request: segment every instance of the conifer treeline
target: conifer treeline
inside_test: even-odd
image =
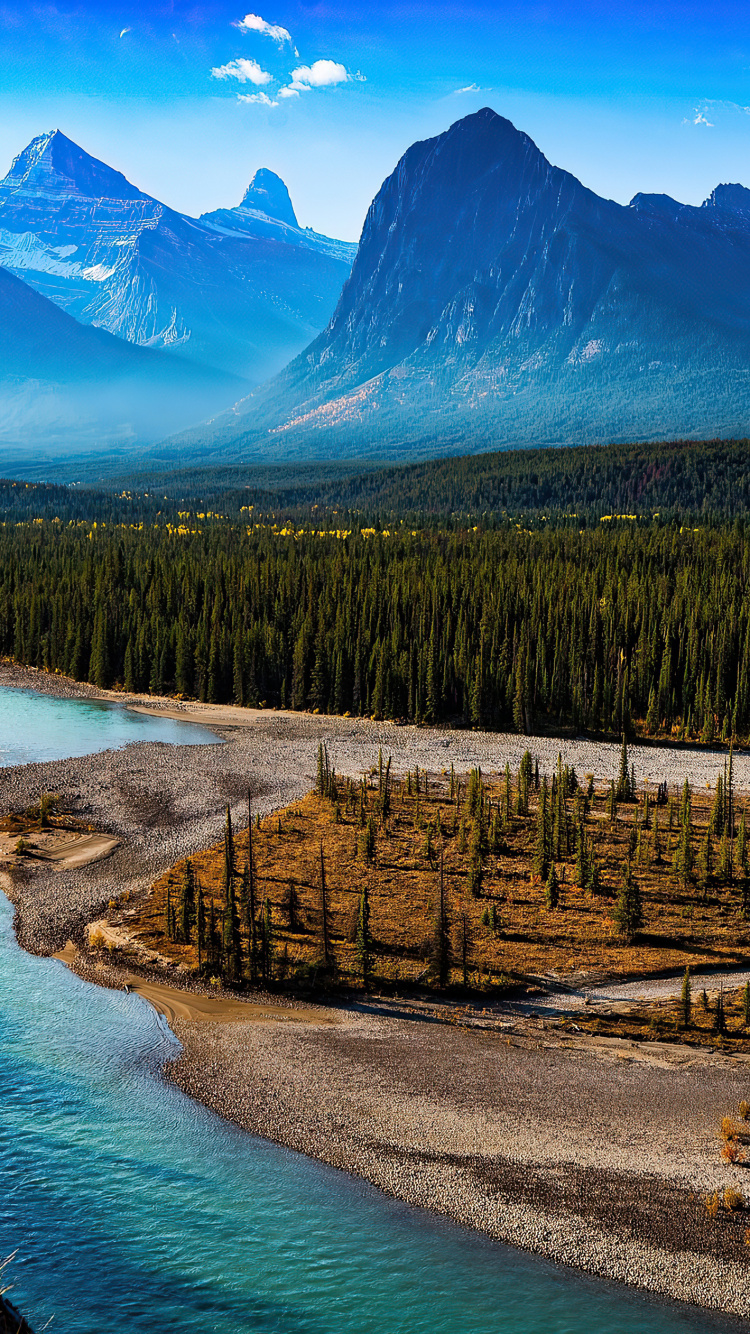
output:
[[[624,525],[587,530],[358,533],[345,537],[213,523],[200,533],[40,523],[0,529],[0,652],[21,662],[63,672],[101,686],[167,692],[218,702],[258,703],[430,721],[461,719],[470,725],[525,730],[562,725],[628,732],[636,723],[651,731],[674,727],[703,740],[750,733],[750,542],[742,527],[700,530]]]

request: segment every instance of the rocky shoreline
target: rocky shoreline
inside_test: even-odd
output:
[[[360,1176],[396,1197],[555,1260],[718,1311],[750,1316],[750,1253],[741,1216],[722,1211],[712,1219],[704,1206],[707,1193],[745,1186],[745,1170],[719,1159],[719,1119],[750,1094],[750,1062],[653,1044],[563,1039],[548,1021],[494,1011],[486,1025],[460,1021],[439,1006],[428,1011],[369,1000],[334,1006],[335,1022],[173,1023],[184,1052],[169,1074],[184,1091],[248,1130]],[[365,721],[234,709],[111,695],[114,699],[195,718],[216,732],[217,743],[196,750],[146,742],[84,758],[2,770],[0,811],[22,808],[45,790],[57,791],[71,811],[122,841],[108,859],[68,871],[48,865],[15,873],[9,885],[19,939],[28,950],[47,955],[84,938],[85,926],[125,889],[137,896],[174,862],[216,841],[227,802],[242,824],[249,785],[256,810],[265,812],[299,798],[313,785],[317,744],[324,739],[338,772],[355,776],[371,766],[381,745],[398,772],[417,763],[428,770],[517,767],[526,738],[402,727]],[[724,754],[634,747],[631,755],[639,777],[675,783],[713,781]],[[543,768],[553,768],[558,750],[579,772],[608,777],[617,769],[618,747],[591,742],[533,738],[527,742]],[[101,692],[38,673],[3,667],[0,682],[75,697],[102,697]],[[736,785],[750,789],[750,756],[736,759]],[[107,984],[111,976],[80,970]]]

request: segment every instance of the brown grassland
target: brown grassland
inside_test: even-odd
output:
[[[652,789],[647,820],[643,787],[636,801],[618,803],[614,821],[609,815],[607,790],[596,789],[584,807],[584,785],[566,798],[564,826],[554,860],[560,887],[559,907],[547,907],[544,883],[535,869],[540,792],[531,781],[528,814],[518,814],[518,780],[514,779],[508,803],[503,774],[482,781],[483,816],[469,815],[466,784],[444,774],[410,776],[393,786],[388,814],[381,816],[378,767],[359,783],[337,781],[335,800],[315,794],[252,825],[258,919],[268,899],[273,933],[272,980],[282,985],[309,985],[314,981],[358,986],[363,978],[356,928],[364,889],[369,905],[371,985],[381,990],[436,988],[434,953],[442,867],[445,935],[451,948],[444,989],[488,995],[542,975],[604,977],[649,975],[660,970],[741,965],[750,959],[750,922],[745,921],[740,872],[679,879],[672,866],[679,835],[680,793],[671,793],[668,806],[656,806]],[[167,896],[177,909],[186,872],[183,861],[156,882],[149,897],[126,917],[128,928],[146,946],[193,971],[199,966],[194,928],[189,943],[167,934]],[[219,936],[225,905],[225,845],[223,839],[191,860],[208,915],[212,903]],[[628,857],[642,897],[643,924],[631,940],[622,935],[613,916]],[[576,882],[577,825],[581,818],[598,868],[598,888],[581,888]],[[692,794],[691,844],[696,862],[714,801],[714,790]],[[321,856],[325,874],[328,927],[334,968],[322,970]],[[483,821],[482,886],[472,885],[476,821]],[[246,829],[233,838],[238,881],[249,854]],[[204,976],[222,972],[217,954],[206,962],[204,949]],[[649,1036],[659,1035],[650,1010],[642,1022]],[[242,958],[247,959],[248,929],[242,918]],[[371,861],[364,847],[369,826],[375,846]],[[743,801],[735,800],[736,820],[742,817]],[[510,819],[500,819],[509,804]]]

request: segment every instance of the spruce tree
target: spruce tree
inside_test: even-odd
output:
[[[182,942],[188,945],[191,941],[193,924],[195,912],[195,885],[192,861],[188,858],[185,863],[180,903],[180,931]]]
[[[321,940],[320,938],[322,962],[324,968],[329,969],[332,965],[333,959],[330,942],[328,914],[327,893],[323,844],[321,840],[320,847],[320,891],[321,913]]]
[[[621,751],[620,766],[616,789],[616,796],[618,800],[627,801],[631,798],[630,781],[630,775],[626,737],[623,732]]]
[[[470,891],[473,897],[477,898],[481,896],[484,876],[484,854],[481,817],[477,816],[474,822],[472,834],[469,880]]]
[[[554,910],[559,906],[560,898],[560,884],[556,869],[554,862],[550,862],[545,888],[545,902],[548,910]]]
[[[242,971],[242,953],[240,920],[235,891],[234,882],[232,880],[229,891],[229,898],[224,912],[223,933],[223,948],[224,966],[229,982],[236,983],[240,980]]]
[[[274,938],[272,918],[272,911],[270,898],[266,897],[263,924],[263,968],[264,982],[267,986],[273,981]]]
[[[202,889],[199,884],[198,888],[196,917],[197,954],[198,958],[198,975],[201,976],[206,947],[206,926],[205,907]]]
[[[743,989],[742,996],[743,1018],[743,1026],[746,1028],[750,1027],[750,981],[748,981]]]
[[[225,906],[229,904],[230,898],[233,891],[234,879],[236,870],[233,832],[230,806],[227,804],[226,811],[224,837],[224,856],[223,879],[224,900]]]
[[[371,950],[372,946],[369,923],[370,917],[369,899],[367,884],[365,883],[362,888],[359,903],[357,925],[356,945],[360,976],[364,990],[369,989],[371,977]]]
[[[618,930],[627,943],[631,943],[643,923],[643,913],[640,889],[636,879],[633,875],[629,859],[624,864],[621,885],[613,915],[614,920]]]
[[[689,967],[686,967],[682,985],[681,994],[682,1025],[685,1030],[691,1028],[692,1009],[690,971]]]
[[[451,959],[450,936],[445,891],[444,858],[441,850],[438,887],[438,902],[434,925],[431,947],[431,965],[433,974],[438,985],[443,988],[448,985]]]
[[[548,790],[546,775],[542,781],[537,808],[537,827],[534,860],[534,871],[542,880],[546,882],[549,872],[551,850],[549,845],[548,822]]]

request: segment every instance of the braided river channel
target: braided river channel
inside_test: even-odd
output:
[[[11,905],[0,895],[0,1258],[17,1252],[3,1278],[13,1284],[12,1298],[38,1332],[51,1317],[56,1334],[142,1334],[273,1331],[285,1334],[637,1334],[701,1334],[741,1328],[695,1309],[672,1305],[550,1264],[388,1199],[367,1184],[247,1134],[190,1101],[164,1078],[163,1067],[180,1049],[164,1020],[136,995],[103,990],[79,979],[57,961],[29,956],[14,941]],[[75,730],[78,711],[92,706],[56,699],[57,732]],[[38,748],[27,716],[25,760],[48,758],[49,735],[39,735]],[[143,727],[133,739],[167,739]],[[111,737],[99,746],[88,732],[90,751],[112,745]]]

